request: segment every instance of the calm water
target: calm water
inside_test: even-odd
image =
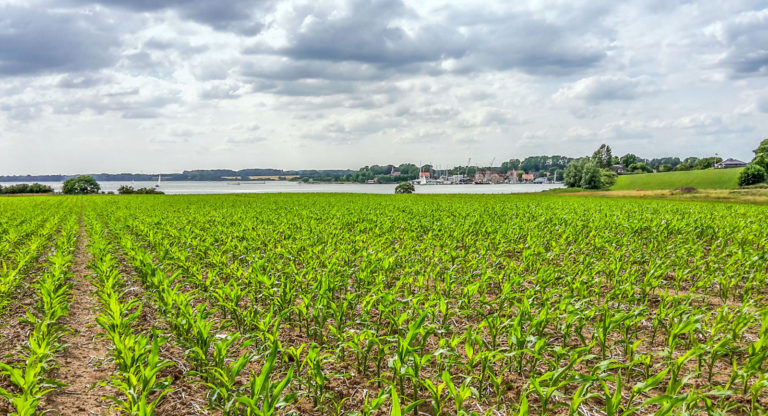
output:
[[[169,181],[162,183],[159,189],[167,194],[218,194],[241,193],[273,193],[290,192],[297,193],[308,192],[393,194],[396,184],[308,184],[284,181],[270,181],[263,183],[253,183],[241,182],[238,186],[236,182],[178,181]],[[506,184],[499,185],[430,185],[416,186],[416,193],[441,194],[498,194],[539,192],[550,189],[561,188],[562,185]],[[146,187],[154,187],[157,182],[113,182],[101,181],[100,183],[102,190],[116,192],[120,186],[127,185],[135,188]],[[62,182],[41,182],[44,184],[53,187],[55,191],[60,192],[62,188]],[[14,184],[13,182],[2,182],[2,186]]]

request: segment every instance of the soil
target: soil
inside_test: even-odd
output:
[[[73,331],[63,337],[63,343],[68,346],[62,356],[56,359],[59,365],[51,377],[68,385],[51,391],[43,400],[40,409],[49,409],[51,415],[105,415],[110,414],[111,401],[103,397],[115,394],[114,388],[106,385],[99,385],[99,381],[107,381],[114,370],[114,366],[108,359],[109,350],[105,341],[99,334],[99,329],[95,320],[99,304],[93,293],[92,286],[87,277],[89,264],[91,257],[87,249],[87,236],[81,223],[77,246],[72,268],[73,274],[72,300],[69,312],[61,322]]]

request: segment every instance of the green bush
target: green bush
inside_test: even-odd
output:
[[[608,188],[612,186],[616,183],[618,176],[616,173],[610,170],[605,169],[601,171],[601,182],[603,188]]]
[[[93,177],[84,175],[82,175],[75,178],[71,178],[66,180],[63,185],[63,194],[94,194],[100,191],[100,186]]]
[[[600,189],[603,187],[602,176],[602,172],[596,163],[590,161],[584,164],[582,173],[581,188],[588,189]]]
[[[639,172],[652,173],[654,169],[652,169],[642,162],[638,162],[633,164],[628,167],[628,170],[632,172]]]
[[[30,194],[51,193],[54,191],[52,187],[44,185],[37,183],[31,184],[20,184],[12,185],[4,187],[0,186],[0,194]]]
[[[567,167],[564,174],[564,182],[567,187],[572,188],[580,188],[592,190],[605,188],[613,185],[616,181],[617,175],[611,171],[600,169],[596,163],[587,158],[583,158],[572,161]]]
[[[758,165],[751,162],[745,169],[740,172],[738,180],[739,186],[748,186],[757,184],[765,182],[767,174],[765,169]]]
[[[118,193],[121,194],[164,194],[164,192],[157,190],[153,188],[141,188],[135,189],[131,186],[123,185],[118,188]]]
[[[409,182],[401,182],[395,189],[395,193],[398,194],[408,194],[413,193],[415,192],[415,188],[413,184]]]
[[[564,173],[564,182],[567,187],[572,188],[579,187],[581,186],[583,169],[585,164],[588,162],[588,159],[583,158],[575,160],[568,164]]]

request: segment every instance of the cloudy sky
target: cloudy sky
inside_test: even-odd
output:
[[[645,157],[718,155],[749,160],[760,139],[768,137],[768,1],[582,0],[483,1],[379,0],[0,0],[0,174],[104,172],[168,172],[189,169],[266,167],[283,168],[354,168],[369,164],[420,162],[443,166],[464,163],[470,157],[479,164],[541,154],[586,155],[605,142],[618,154],[633,152]]]

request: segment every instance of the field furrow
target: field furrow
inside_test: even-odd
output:
[[[92,284],[88,279],[88,266],[91,261],[91,256],[88,250],[88,238],[81,218],[78,233],[77,245],[72,266],[72,300],[69,313],[62,321],[70,330],[61,340],[68,346],[58,359],[59,366],[55,373],[54,378],[67,385],[47,395],[43,406],[54,415],[72,416],[79,415],[107,415],[111,403],[102,397],[114,394],[113,389],[99,384],[112,374],[114,367],[108,360],[108,346],[100,336],[96,322],[98,300],[94,297]]]

